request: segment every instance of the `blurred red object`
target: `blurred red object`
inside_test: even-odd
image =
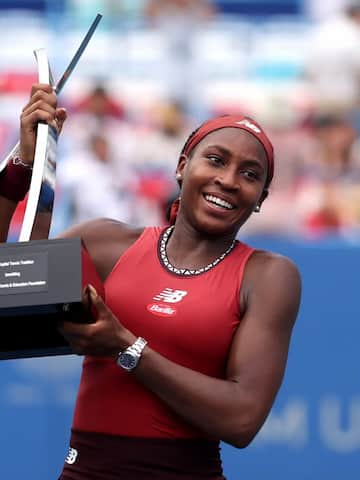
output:
[[[86,113],[94,115],[98,117],[105,117],[107,116],[119,119],[123,119],[125,115],[125,110],[122,104],[114,98],[112,96],[105,87],[98,85],[88,95],[72,106],[73,110],[77,113]]]
[[[24,93],[28,94],[31,88],[32,84],[37,82],[37,73],[21,72],[7,72],[0,74],[0,93]]]
[[[138,194],[142,197],[162,202],[168,197],[171,192],[172,184],[168,179],[161,175],[150,175],[146,176],[142,176],[139,181],[138,186]]]
[[[341,219],[333,212],[331,210],[323,209],[313,213],[309,217],[305,223],[306,228],[312,233],[316,235],[320,235],[338,232],[341,229],[342,225]]]
[[[25,197],[25,199],[19,203],[12,218],[9,234],[9,238],[10,238],[16,241],[19,236],[22,224],[26,206],[27,202],[27,197]]]

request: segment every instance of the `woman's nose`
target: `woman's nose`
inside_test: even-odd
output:
[[[218,174],[217,179],[217,180],[224,188],[233,189],[237,189],[238,187],[238,178],[236,172],[231,169],[224,169]]]

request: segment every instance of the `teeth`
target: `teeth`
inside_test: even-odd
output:
[[[205,199],[210,202],[218,206],[220,206],[229,210],[234,209],[234,206],[232,205],[228,202],[224,200],[219,198],[212,195],[205,195]]]

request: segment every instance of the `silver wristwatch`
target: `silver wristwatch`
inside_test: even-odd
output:
[[[123,351],[119,353],[116,361],[117,365],[125,370],[130,372],[135,369],[138,364],[142,354],[143,350],[147,344],[147,342],[143,337],[138,337],[134,344],[130,346]]]

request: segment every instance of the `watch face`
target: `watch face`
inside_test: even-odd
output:
[[[125,352],[119,356],[119,363],[121,367],[127,370],[130,370],[134,368],[137,364],[137,358],[133,355],[130,353]]]

